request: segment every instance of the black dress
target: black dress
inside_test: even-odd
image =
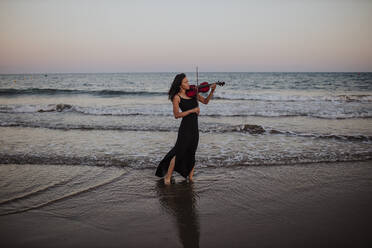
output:
[[[199,138],[198,120],[198,116],[196,113],[192,113],[184,117],[183,117],[178,131],[178,135],[177,140],[174,147],[170,150],[160,162],[157,168],[155,175],[161,177],[165,176],[168,170],[170,163],[171,159],[176,155],[174,170],[179,173],[186,178],[189,174],[193,168],[195,164],[195,153],[197,149]],[[186,99],[180,96],[180,100],[179,107],[183,112],[194,108],[198,106],[197,100],[196,98]]]

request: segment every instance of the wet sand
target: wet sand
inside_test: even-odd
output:
[[[326,163],[285,166],[250,166],[215,168],[196,168],[194,183],[185,182],[179,174],[174,174],[174,183],[169,186],[164,186],[161,179],[154,176],[155,169],[124,169],[115,167],[30,165],[0,165],[0,183],[1,187],[0,212],[0,247],[7,247],[337,247],[372,247],[372,161],[360,162]]]

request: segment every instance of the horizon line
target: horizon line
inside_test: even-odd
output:
[[[36,74],[40,74],[44,75],[53,74],[115,74],[142,73],[195,73],[195,71],[182,71],[184,72],[178,71],[146,71],[140,72],[132,71],[129,71],[125,72],[32,72],[10,73],[0,73],[0,75],[15,75]],[[200,72],[199,70],[199,73],[372,73],[372,71],[204,71]]]

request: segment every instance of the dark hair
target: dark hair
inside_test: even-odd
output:
[[[168,95],[170,101],[173,101],[174,96],[180,91],[180,88],[182,81],[186,76],[184,73],[181,73],[176,75],[171,86],[169,90]]]

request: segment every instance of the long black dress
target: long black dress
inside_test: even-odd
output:
[[[198,120],[198,116],[196,113],[192,113],[184,117],[183,117],[178,131],[178,135],[177,140],[175,145],[165,156],[160,162],[157,168],[155,175],[161,177],[165,176],[168,170],[170,163],[171,159],[176,155],[174,170],[181,174],[185,178],[189,175],[195,164],[195,153],[197,149],[199,138]],[[179,106],[182,111],[186,111],[190,109],[194,108],[198,106],[197,99],[195,98],[187,99],[180,97],[180,101]]]

